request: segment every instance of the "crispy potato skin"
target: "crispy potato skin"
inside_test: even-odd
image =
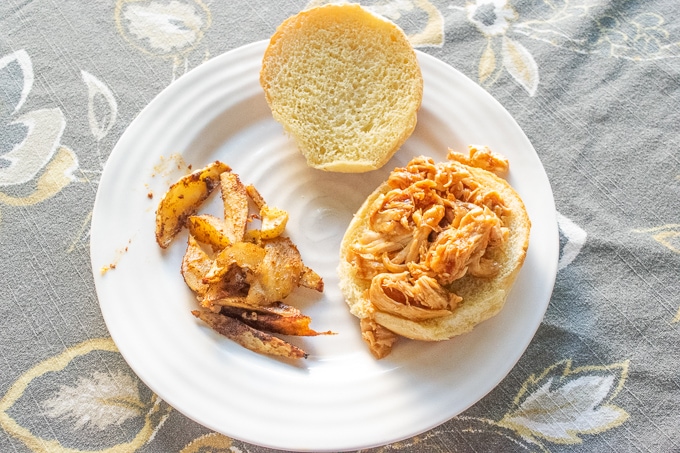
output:
[[[324,283],[322,277],[310,268],[305,265],[300,278],[300,285],[307,288],[312,289],[318,292],[323,292],[324,288]]]
[[[318,332],[310,328],[311,318],[303,314],[297,309],[291,306],[280,303],[271,306],[259,307],[257,309],[241,307],[227,306],[222,306],[220,313],[224,315],[238,319],[244,323],[256,329],[268,332],[294,336],[312,336],[332,334],[332,332]]]
[[[216,161],[203,168],[193,172],[181,178],[170,187],[159,204],[156,213],[156,229],[155,234],[157,242],[161,248],[167,248],[173,239],[186,223],[188,217],[194,214],[205,200],[219,184],[221,174],[230,172],[231,168],[222,162]]]
[[[193,310],[192,314],[203,321],[214,330],[220,334],[234,341],[244,347],[254,352],[271,355],[295,359],[303,358],[307,358],[308,354],[299,348],[279,338],[253,328],[238,320],[218,313],[214,313],[208,310]]]

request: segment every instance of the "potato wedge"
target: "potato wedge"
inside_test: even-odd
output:
[[[302,273],[300,277],[300,286],[301,286],[315,290],[319,292],[323,292],[324,286],[323,278],[310,268],[306,266],[304,266]]]
[[[234,318],[207,310],[193,310],[192,314],[206,323],[207,325],[220,334],[234,341],[244,347],[254,352],[265,354],[278,356],[295,359],[307,358],[308,354],[303,350],[279,338],[253,328]]]
[[[209,214],[193,215],[187,218],[187,226],[191,235],[198,241],[211,246],[214,252],[216,252],[223,249],[231,244],[230,235],[224,220]]]
[[[231,168],[222,162],[216,161],[203,168],[195,171],[181,178],[169,188],[159,204],[156,213],[156,240],[160,247],[167,248],[173,239],[186,223],[187,218],[195,213],[202,203],[218,185],[221,174],[230,174]]]
[[[246,302],[246,297],[249,285],[245,282],[245,275],[237,275],[239,280],[234,284],[225,284],[221,281],[217,282],[211,282],[207,283],[207,288],[200,301],[200,305],[213,311],[218,312],[221,305],[231,305],[238,306],[245,305],[251,307]],[[232,277],[227,274],[227,278]]]
[[[218,299],[241,299],[246,306],[264,306],[285,300],[299,285],[323,292],[323,279],[303,263],[297,248],[288,237],[279,237],[274,239],[264,240],[258,244],[243,242],[233,244],[220,251],[214,261],[211,270],[203,277],[203,282],[209,286],[203,294],[202,306],[213,309],[215,305],[223,305]]]
[[[247,192],[238,175],[231,173],[222,173],[220,180],[220,184],[222,195],[224,210],[224,217],[228,236],[231,243],[239,242],[244,240],[249,214],[249,204]]]
[[[246,232],[247,238],[254,240],[267,239],[273,239],[283,234],[289,217],[287,211],[267,205],[267,204],[262,196],[252,184],[245,187],[247,193],[259,210],[259,215],[261,219],[261,228],[258,230],[250,230]]]
[[[195,294],[199,307],[191,313],[218,333],[255,352],[295,359],[307,357],[308,353],[273,334],[303,336],[329,335],[334,332],[318,332],[310,328],[311,319],[296,308],[280,302],[301,285],[322,292],[323,282],[320,276],[304,265],[298,249],[289,238],[282,236],[288,220],[288,212],[268,206],[254,186],[245,186],[226,164],[217,161],[186,176],[171,186],[159,204],[156,213],[156,242],[165,249],[184,226],[189,230],[186,250],[182,258],[181,273],[187,285]],[[198,209],[219,184],[225,214],[223,219],[209,214],[197,214]],[[260,219],[261,230],[250,223],[253,218]]]
[[[289,217],[287,211],[274,207],[264,205],[260,210],[261,223],[260,236],[261,239],[273,239],[283,234]]]
[[[272,333],[296,336],[312,336],[333,334],[329,331],[325,332],[318,332],[310,328],[311,318],[305,315],[296,308],[289,306],[285,309],[278,305],[254,308],[249,308],[229,306],[221,306],[220,313],[227,316],[238,319],[248,325],[256,329]]]
[[[266,305],[283,300],[299,286],[300,276],[304,268],[301,257],[297,248],[288,237],[279,237],[274,239],[262,241],[262,249],[265,253],[261,263],[254,277],[250,282],[250,287],[247,298],[247,302],[253,305]]]
[[[188,240],[187,249],[183,257],[181,268],[181,273],[188,287],[195,292],[199,299],[203,297],[208,289],[208,285],[203,282],[203,278],[211,269],[213,261],[203,249],[193,236],[190,233]]]
[[[256,189],[254,185],[250,184],[245,187],[247,195],[250,197],[259,210],[260,209],[267,204],[264,199],[257,189]]]
[[[213,265],[209,273],[204,278],[204,283],[210,283],[219,282],[230,269],[234,265],[246,272],[252,274],[258,272],[260,266],[266,255],[266,250],[255,244],[247,242],[236,242],[226,247],[219,252],[215,258]]]

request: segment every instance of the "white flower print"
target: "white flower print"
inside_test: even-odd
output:
[[[469,3],[466,7],[467,16],[469,21],[476,25],[483,34],[490,36],[503,35],[508,30],[511,22],[517,19],[517,14],[510,5],[507,0],[478,0],[474,3]]]

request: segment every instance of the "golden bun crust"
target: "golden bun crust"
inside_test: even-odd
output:
[[[339,269],[340,287],[352,314],[361,319],[372,317],[375,322],[403,337],[419,340],[430,341],[444,340],[470,331],[478,324],[497,314],[503,307],[508,294],[524,262],[529,243],[529,236],[531,224],[523,202],[515,190],[503,179],[488,171],[460,163],[455,163],[467,169],[484,186],[497,191],[502,197],[509,212],[504,221],[509,230],[509,235],[502,248],[495,253],[493,257],[499,264],[500,270],[495,276],[488,278],[474,277],[468,274],[452,283],[451,289],[463,299],[453,310],[451,315],[422,321],[415,321],[375,310],[367,296],[371,281],[357,277],[357,267],[352,265],[348,259],[350,248],[361,238],[369,223],[369,210],[375,200],[389,189],[386,182],[381,185],[366,199],[353,218],[346,231],[341,244]]]
[[[328,4],[303,11],[285,20],[272,36],[263,58],[260,81],[273,116],[295,140],[309,166],[322,170],[342,172],[363,172],[381,168],[414,131],[422,99],[423,79],[415,53],[403,31],[393,23],[371,13],[357,4]]]

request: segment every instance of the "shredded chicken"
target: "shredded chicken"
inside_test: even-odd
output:
[[[376,275],[372,280],[369,291],[369,297],[373,305],[380,311],[393,314],[405,318],[418,321],[444,316],[450,314],[450,310],[460,301],[459,297],[443,288],[436,280],[428,276],[424,275],[416,279],[412,278],[408,271],[397,274],[384,273]]]
[[[389,354],[394,343],[397,339],[397,336],[392,332],[377,323],[370,318],[365,318],[360,321],[360,326],[363,340],[368,344],[371,352],[376,358],[380,359]]]
[[[462,299],[449,288],[451,284],[466,275],[485,278],[495,276],[499,269],[498,263],[491,258],[493,250],[503,245],[509,235],[503,220],[508,212],[498,192],[482,187],[469,172],[454,163],[456,161],[496,171],[507,171],[507,160],[485,148],[470,148],[470,157],[449,155],[447,162],[436,164],[431,158],[416,157],[404,167],[395,169],[388,179],[389,190],[374,201],[369,220],[369,227],[350,252],[350,260],[357,270],[358,277],[371,281],[368,295],[374,310],[418,321],[450,315]],[[390,348],[393,341],[380,341],[383,337],[393,338],[383,332],[383,328],[369,318],[362,321],[362,332],[374,355],[384,354],[388,343]]]
[[[454,152],[450,150],[447,157],[450,160],[455,160],[468,165],[484,169],[499,175],[507,173],[509,166],[508,160],[503,156],[497,153],[495,153],[489,148],[485,146],[481,146],[481,147],[473,145],[469,147],[469,156]]]

